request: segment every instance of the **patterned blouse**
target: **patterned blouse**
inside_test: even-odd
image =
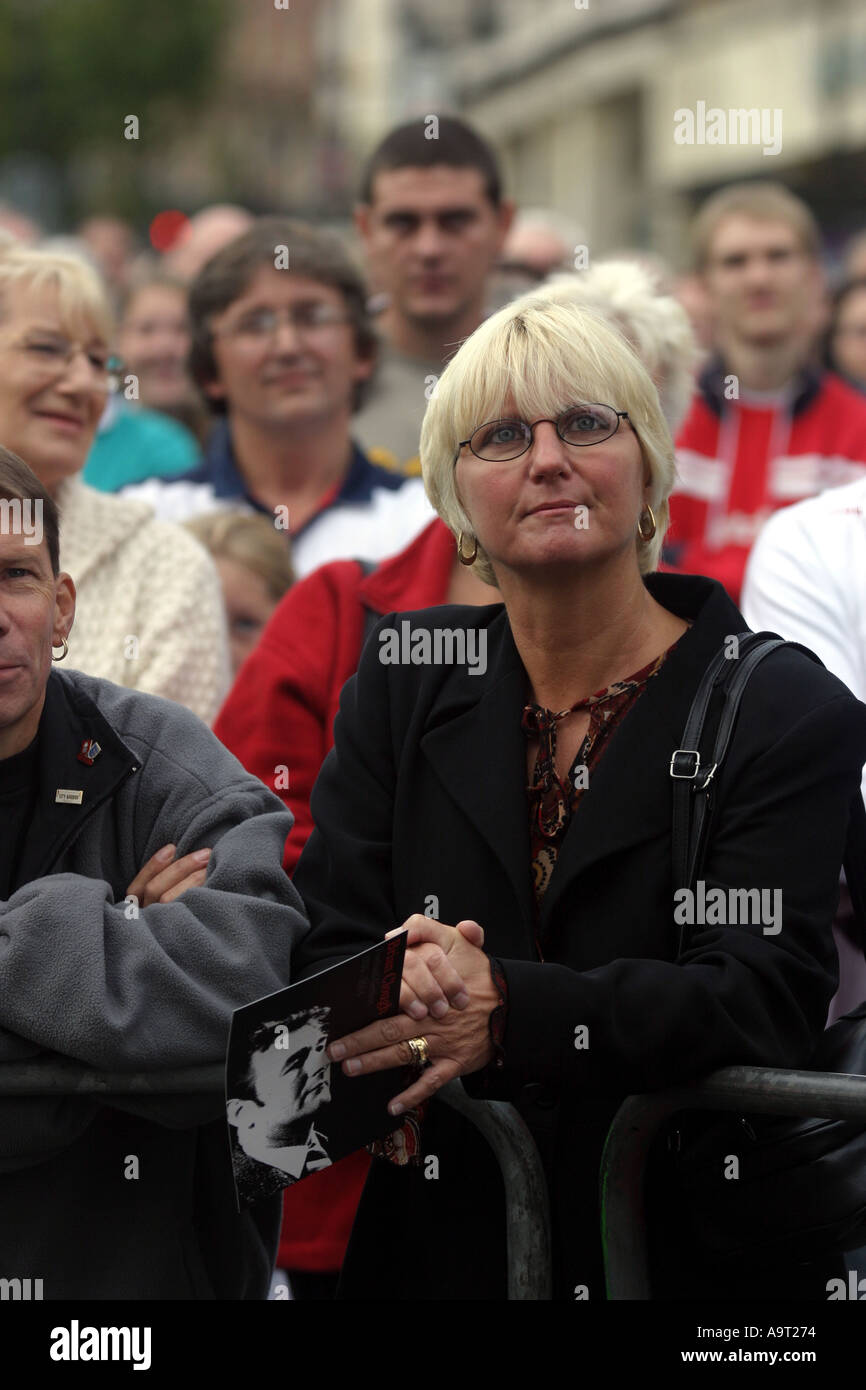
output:
[[[531,784],[527,789],[531,853],[531,872],[537,921],[545,892],[549,884],[565,834],[589,782],[589,774],[600,759],[613,732],[660,669],[674,644],[639,671],[577,702],[568,709],[556,713],[531,703],[524,707],[521,726],[527,738],[538,737],[539,746]],[[590,717],[589,727],[571,767],[562,781],[556,774],[557,723],[568,715],[586,709]]]
[[[527,738],[538,737],[539,745],[531,784],[527,789],[531,855],[530,869],[534,896],[534,936],[539,959],[543,960],[538,928],[543,896],[549,884],[563,839],[589,780],[589,772],[598,762],[613,732],[677,645],[678,640],[639,671],[556,713],[531,703],[524,707],[521,726]],[[557,723],[569,714],[584,709],[589,711],[590,725],[564,782],[557,776],[555,768]],[[489,1066],[495,1070],[504,1067],[504,1037],[507,1020],[507,982],[500,962],[491,956],[491,973],[500,1001],[490,1016],[490,1033],[495,1054]]]

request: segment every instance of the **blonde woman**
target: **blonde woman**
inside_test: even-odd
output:
[[[312,827],[310,800],[313,783],[332,744],[332,732],[342,687],[357,668],[367,627],[387,612],[446,604],[487,605],[499,601],[496,589],[476,576],[475,568],[459,563],[453,534],[438,516],[409,545],[367,574],[355,560],[336,561],[322,566],[296,584],[276,611],[250,660],[246,662],[214,726],[216,734],[247,768],[277,790],[296,818],[285,848],[285,870],[293,872]],[[662,398],[670,430],[674,433],[688,404],[694,348],[685,312],[669,297],[659,294],[648,273],[630,262],[602,263],[593,272],[540,286],[538,295],[581,302],[584,295],[631,341],[653,378],[670,386]],[[370,1160],[363,1151],[310,1180],[287,1190],[279,1262],[288,1272],[294,1297],[319,1296],[328,1277],[334,1289]],[[275,769],[289,764],[291,778],[275,777]]]
[[[370,1171],[343,1270],[344,1297],[485,1299],[505,1295],[502,1191],[482,1141],[434,1095],[441,1084],[460,1076],[469,1094],[509,1100],[521,1109],[546,1165],[553,1215],[556,1297],[604,1299],[597,1203],[598,1166],[605,1130],[624,1095],[683,1082],[730,1063],[796,1066],[807,1059],[823,1027],[834,984],[835,956],[830,929],[849,811],[866,751],[866,712],[840,682],[796,651],[775,652],[752,677],[718,786],[703,878],[716,885],[781,889],[784,918],[771,935],[758,923],[692,925],[679,956],[671,857],[671,763],[694,694],[709,663],[746,624],[721,587],[710,579],[655,573],[674,479],[673,448],[655,387],[621,335],[588,310],[528,295],[490,318],[463,345],[444,371],[423,422],[421,456],[427,494],[476,572],[497,585],[505,606],[448,607],[387,615],[369,637],[356,676],[344,688],[330,753],[312,795],[313,830],[294,876],[313,924],[295,966],[311,974],[404,926],[408,935],[400,1015],[331,1045],[331,1055],[350,1076],[428,1062],[408,1086],[395,1070],[392,1111],[411,1140],[383,1145],[397,1160],[415,1151],[417,1166],[377,1160]],[[672,1229],[655,1288],[680,1298],[732,1289]],[[736,1293],[778,1293],[810,1274],[786,1268],[759,1284],[751,1270],[736,1273]]]
[[[179,527],[156,521],[148,504],[106,495],[84,485],[80,476],[116,374],[111,352],[113,325],[105,292],[96,272],[73,256],[19,247],[0,251],[0,443],[23,458],[49,492],[61,512],[61,566],[73,576],[77,591],[77,621],[68,643],[68,665],[125,686],[164,696],[185,705],[210,723],[228,687],[228,653],[220,587],[213,564],[200,545]]]

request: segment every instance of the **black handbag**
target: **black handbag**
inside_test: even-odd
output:
[[[749,1259],[751,1264],[804,1261],[866,1245],[866,1121],[726,1114],[709,1119],[706,1111],[689,1111],[676,1117],[668,1134],[668,1150],[673,1163],[677,1206],[689,1238],[719,1261]],[[813,652],[768,634],[743,633],[736,638],[736,660],[722,651],[706,672],[689,713],[681,748],[672,757],[670,770],[673,781],[673,885],[693,888],[699,875],[707,836],[712,785],[731,739],[742,694],[755,667],[779,646],[795,647],[817,662]],[[807,1069],[866,1076],[866,1001],[824,1031]],[[866,814],[859,791],[852,805],[844,864],[860,942],[866,953]],[[709,708],[720,708],[712,756],[703,762],[701,749]],[[730,1154],[738,1157],[738,1177],[724,1176]]]

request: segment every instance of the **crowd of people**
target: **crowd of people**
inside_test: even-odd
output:
[[[365,165],[353,222],[362,261],[336,231],[226,205],[197,214],[165,253],[141,252],[124,222],[94,217],[58,246],[20,215],[0,214],[0,712],[0,804],[9,827],[2,857],[0,1063],[52,1057],[120,1073],[221,1062],[233,1009],[354,955],[403,925],[408,937],[399,1015],[342,1042],[356,1072],[405,1067],[420,1039],[428,1063],[397,1097],[406,1134],[374,1157],[364,1149],[237,1213],[220,1099],[0,1100],[0,1275],[45,1271],[46,1297],[264,1298],[279,1280],[298,1298],[504,1298],[506,1263],[500,1180],[471,1125],[434,1099],[439,1085],[460,1076],[469,1095],[517,1104],[542,1154],[554,1213],[554,1294],[604,1297],[596,1186],[603,1136],[625,1095],[689,1081],[725,1064],[804,1065],[828,1019],[866,994],[850,922],[835,916],[849,815],[866,759],[866,268],[858,239],[831,294],[814,214],[781,184],[757,182],[721,188],[695,214],[690,273],[679,277],[642,251],[593,254],[575,271],[576,228],[508,199],[492,148],[459,118],[441,117],[435,141],[417,120],[386,134]],[[674,934],[669,763],[703,673],[722,643],[749,625],[805,644],[827,669],[788,648],[749,685],[729,762],[720,772],[704,877],[717,884],[782,890],[784,928],[697,926],[681,951]],[[761,1296],[767,1271],[717,1266],[679,1234],[653,1255],[658,1298]],[[474,629],[484,640],[485,671],[380,660],[380,636],[396,613],[419,631]],[[820,1299],[839,1257],[774,1269],[772,1293]],[[36,545],[4,522],[38,506],[43,534]],[[433,1152],[441,1175],[427,1182],[420,1158]]]

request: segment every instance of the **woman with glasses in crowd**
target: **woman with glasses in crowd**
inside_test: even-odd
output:
[[[471,1095],[511,1101],[525,1117],[545,1165],[552,1203],[556,1297],[604,1299],[597,1192],[600,1151],[609,1122],[625,1095],[685,1082],[730,1063],[795,1066],[805,1062],[824,1025],[837,965],[830,931],[850,806],[866,751],[866,713],[840,682],[796,651],[782,650],[760,665],[746,691],[735,736],[717,779],[715,812],[702,877],[715,886],[781,888],[784,919],[771,934],[757,921],[726,927],[697,922],[686,930],[681,954],[671,862],[671,761],[704,670],[745,623],[719,584],[705,578],[656,573],[674,478],[673,446],[652,381],[624,340],[591,311],[529,295],[486,320],[447,365],[424,419],[420,452],[426,490],[468,565],[499,590],[504,606],[447,606],[385,616],[369,638],[356,675],[343,690],[331,751],[312,794],[313,830],[294,876],[313,923],[294,964],[309,975],[370,945],[401,924],[408,932],[400,1013],[330,1047],[350,1076],[394,1068],[393,1114],[403,1123],[371,1168],[343,1268],[342,1295],[363,1298],[486,1298],[506,1295],[501,1184],[483,1139],[434,1093],[457,1076]],[[654,1296],[760,1295],[748,1269],[731,1286],[672,1231],[655,1273]],[[790,1268],[763,1288],[774,1293],[808,1286],[816,1270]],[[399,1069],[421,1065],[408,1086]]]
[[[140,501],[107,496],[85,485],[80,478],[110,391],[117,385],[120,366],[110,355],[113,327],[107,296],[96,272],[73,256],[15,247],[0,251],[0,443],[21,457],[34,470],[63,515],[61,564],[75,579],[78,607],[76,627],[67,644],[69,665],[118,684],[175,699],[210,723],[229,685],[227,640],[219,581],[210,558],[196,540],[178,527],[154,520],[152,508]]]
[[[366,632],[387,612],[446,604],[488,605],[499,600],[496,590],[459,561],[452,532],[437,515],[410,544],[369,572],[356,560],[337,560],[321,567],[295,584],[280,604],[238,676],[213,729],[238,759],[282,797],[295,816],[284,854],[285,869],[292,874],[312,828],[309,796],[331,741],[342,686],[357,669]],[[672,297],[660,293],[647,269],[626,259],[595,263],[590,271],[546,283],[536,291],[545,298],[590,305],[624,333],[656,383],[670,432],[674,436],[690,405],[696,351],[686,313]],[[288,1273],[294,1299],[333,1297],[370,1159],[363,1150],[286,1191],[279,1263]],[[274,769],[290,765],[290,778],[277,776]]]

